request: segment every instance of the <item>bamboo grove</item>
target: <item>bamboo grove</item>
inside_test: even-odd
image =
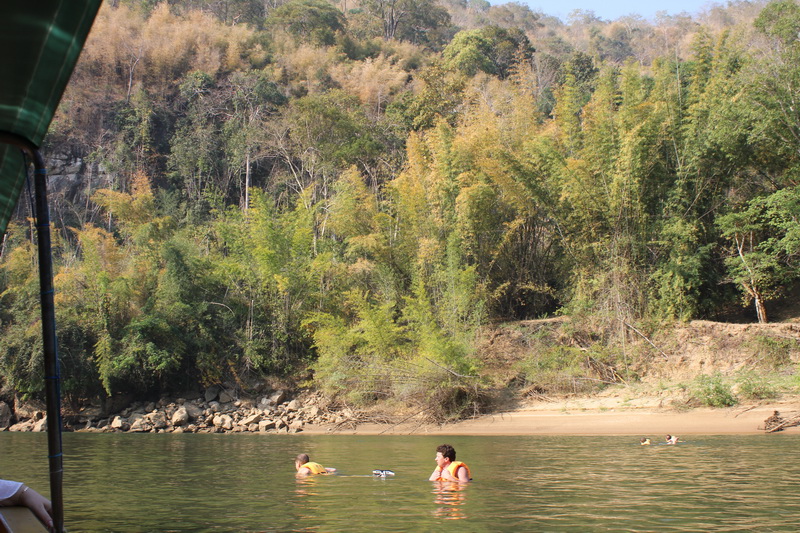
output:
[[[451,411],[481,384],[481,363],[475,352],[475,336],[486,324],[561,314],[591,319],[596,337],[612,341],[623,323],[648,328],[662,321],[713,318],[740,304],[754,319],[767,322],[769,305],[796,287],[800,271],[800,7],[793,1],[730,4],[725,25],[677,18],[654,26],[604,23],[584,14],[567,26],[515,4],[500,5],[371,0],[336,6],[323,0],[292,0],[281,5],[256,2],[110,2],[103,7],[48,138],[47,151],[77,154],[94,170],[76,189],[54,195],[57,324],[65,394],[73,401],[124,393],[148,395],[230,380],[243,385],[262,376],[293,376],[352,401],[409,400]],[[4,239],[0,266],[0,382],[4,390],[34,397],[41,390],[38,291],[31,223],[24,198]]]

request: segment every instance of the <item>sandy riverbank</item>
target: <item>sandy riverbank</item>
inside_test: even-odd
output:
[[[348,427],[339,428],[307,427],[303,432],[307,434],[325,434],[392,435],[473,435],[477,436],[508,435],[625,435],[646,436],[659,439],[666,434],[689,435],[764,434],[764,421],[777,410],[784,418],[800,414],[800,401],[792,399],[759,404],[745,404],[729,408],[699,408],[680,410],[644,405],[637,407],[605,407],[600,404],[587,402],[535,403],[520,408],[441,426],[408,422],[393,425],[368,423],[360,424],[354,428]],[[791,427],[779,433],[783,434],[800,434],[800,427]]]

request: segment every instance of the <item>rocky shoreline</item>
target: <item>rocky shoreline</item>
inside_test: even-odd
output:
[[[101,408],[92,407],[64,416],[64,429],[70,431],[105,433],[114,432],[145,433],[279,433],[289,434],[301,432],[308,425],[329,425],[333,427],[339,426],[356,417],[347,410],[331,412],[319,394],[305,394],[292,398],[288,390],[282,389],[254,397],[241,397],[234,390],[216,386],[208,387],[202,396],[193,399],[179,398],[163,398],[156,402],[135,402],[113,414],[104,414]],[[46,414],[43,406],[28,403],[16,402],[13,410],[7,403],[0,401],[0,431],[35,432],[46,431]]]

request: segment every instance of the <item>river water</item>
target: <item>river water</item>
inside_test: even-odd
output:
[[[349,436],[168,434],[64,434],[65,522],[70,533],[93,532],[427,531],[798,531],[800,512],[800,436],[779,434],[750,436],[687,436],[678,446],[640,446],[637,437],[513,437]],[[44,494],[49,494],[46,435],[41,434],[0,432],[0,477],[25,481]],[[428,482],[437,444],[451,443],[472,471],[474,482],[462,487]],[[295,480],[293,458],[302,451],[324,465],[338,468],[338,474]],[[393,469],[395,477],[375,479],[372,469]],[[650,435],[654,442],[663,437]]]

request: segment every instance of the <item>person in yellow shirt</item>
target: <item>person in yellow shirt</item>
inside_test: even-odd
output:
[[[446,443],[437,447],[437,451],[435,459],[437,466],[429,478],[430,481],[438,481],[467,482],[471,481],[471,473],[467,465],[460,461],[456,461],[456,453],[454,448]]]
[[[308,454],[302,453],[296,457],[295,466],[297,471],[296,476],[303,477],[310,475],[323,474],[329,474],[335,472],[336,468],[327,468],[316,462],[311,462]]]
[[[642,437],[641,441],[640,439],[640,444],[644,446],[647,445],[651,445],[651,443],[650,439],[646,437]]]

